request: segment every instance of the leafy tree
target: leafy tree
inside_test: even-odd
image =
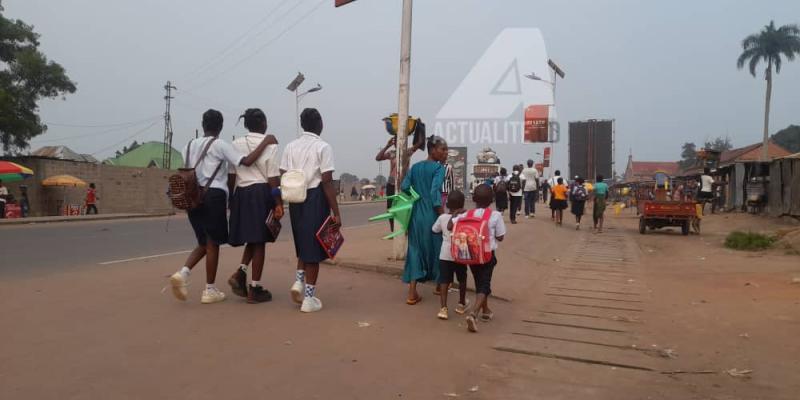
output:
[[[776,134],[772,135],[772,140],[784,148],[793,153],[800,152],[800,126],[796,125],[790,125],[790,126],[779,131]]]
[[[44,54],[38,50],[39,36],[31,26],[19,20],[7,19],[3,14],[4,9],[0,0],[0,140],[6,152],[24,149],[32,138],[43,133],[48,128],[41,121],[38,114],[38,102],[45,98],[54,98],[75,92],[76,86],[67,76],[63,67],[57,63],[48,60]]]
[[[387,182],[387,178],[385,176],[381,175],[377,175],[374,180],[375,183],[377,187],[381,187],[385,186]]]
[[[727,151],[732,149],[733,145],[730,138],[726,136],[727,137],[718,137],[711,141],[705,141],[704,148],[721,152]]]
[[[357,176],[349,173],[342,173],[340,176],[340,182],[343,186],[350,185],[357,183],[359,179],[358,178]]]
[[[762,61],[768,64],[765,70],[765,78],[767,82],[765,108],[762,153],[762,161],[768,161],[769,118],[772,86],[772,70],[774,65],[776,74],[780,72],[782,61],[782,56],[791,62],[800,52],[800,29],[796,24],[786,25],[777,28],[772,20],[769,25],[765,26],[759,33],[749,35],[742,42],[743,51],[737,61],[737,68],[742,69],[747,62],[750,74],[755,78],[757,65]]]
[[[140,147],[140,145],[135,139],[132,144],[130,146],[126,146],[120,151],[116,151],[116,157],[120,157],[122,155],[126,154],[131,151],[135,150],[136,148]]]
[[[681,160],[679,163],[681,169],[685,169],[690,168],[697,164],[697,160],[696,145],[691,142],[687,142],[682,145]]]

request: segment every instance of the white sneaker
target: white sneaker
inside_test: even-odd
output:
[[[201,303],[205,304],[209,304],[224,301],[226,297],[225,294],[215,287],[210,289],[205,289],[202,294]]]
[[[320,311],[322,308],[322,304],[321,300],[315,297],[307,297],[303,300],[300,312],[310,313]]]
[[[292,286],[290,290],[291,297],[294,302],[298,304],[304,303],[304,286],[303,282],[299,281],[295,281]]]
[[[176,299],[183,301],[186,301],[188,297],[188,277],[183,275],[180,271],[175,273],[170,277],[170,281],[172,288],[172,292]]]

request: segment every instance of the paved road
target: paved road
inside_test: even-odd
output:
[[[66,270],[84,265],[107,263],[134,258],[185,252],[194,246],[194,237],[187,219],[183,216],[140,219],[42,224],[0,227],[0,277],[15,276],[28,276]],[[346,227],[368,224],[368,217],[381,213],[385,205],[378,203],[341,206],[342,216]],[[286,218],[287,228],[280,240],[289,240],[291,235]]]

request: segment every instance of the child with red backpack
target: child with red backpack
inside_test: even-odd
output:
[[[477,207],[452,219],[447,228],[452,231],[451,242],[451,252],[455,263],[469,265],[474,279],[476,296],[475,301],[466,318],[467,325],[469,332],[477,332],[477,313],[480,312],[480,318],[484,323],[492,320],[493,314],[488,305],[488,297],[491,293],[491,282],[493,270],[497,263],[495,252],[497,248],[497,243],[503,240],[506,233],[506,227],[500,212],[492,210],[488,207],[492,204],[493,190],[489,185],[479,185],[473,192],[473,200]]]

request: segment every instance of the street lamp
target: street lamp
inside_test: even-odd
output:
[[[299,136],[300,132],[300,123],[299,118],[300,114],[299,109],[300,98],[308,94],[319,91],[323,88],[319,83],[314,87],[304,92],[300,93],[298,89],[300,85],[304,82],[305,78],[302,73],[298,73],[294,80],[287,86],[287,90],[292,91],[295,93],[296,100],[295,104],[296,112],[296,131]]]

